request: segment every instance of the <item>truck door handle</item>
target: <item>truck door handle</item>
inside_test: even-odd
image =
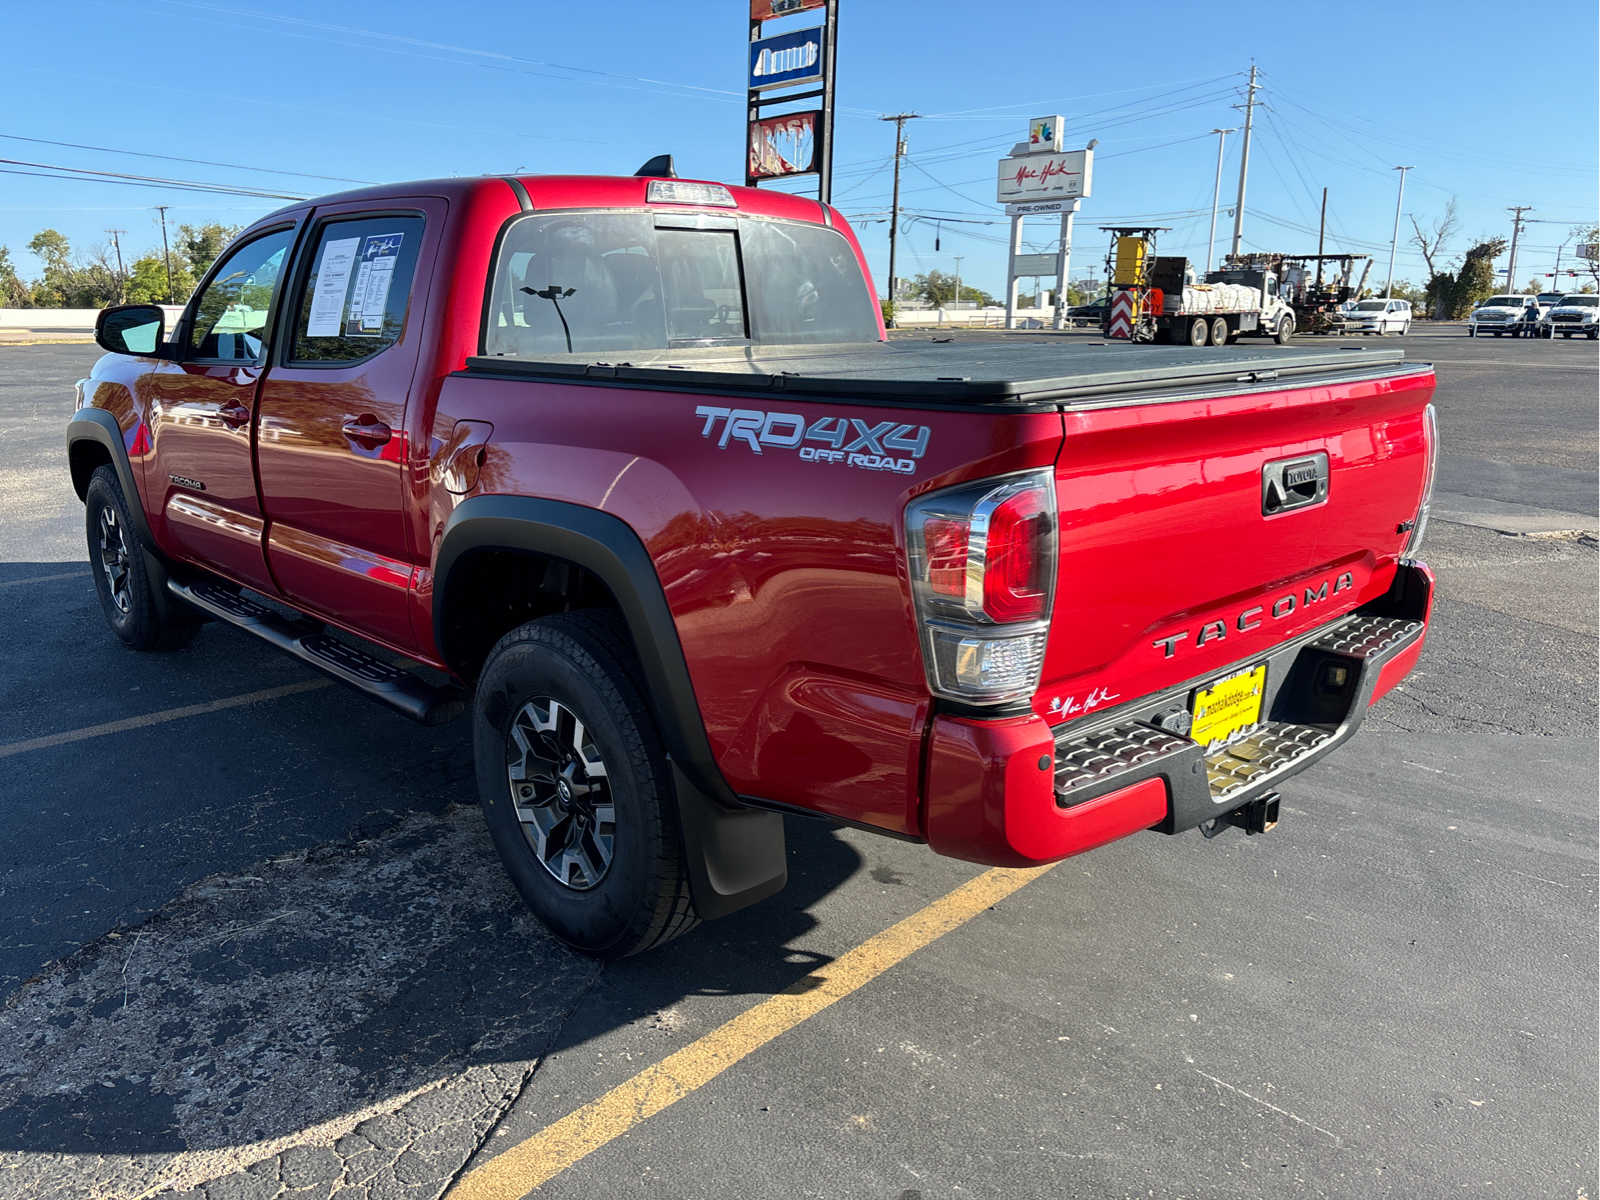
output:
[[[356,418],[346,420],[341,428],[346,437],[354,441],[373,447],[380,446],[388,442],[392,435],[391,427],[371,414],[363,414]]]
[[[218,409],[217,415],[224,425],[236,429],[249,424],[251,417],[250,409],[237,402],[231,402]]]

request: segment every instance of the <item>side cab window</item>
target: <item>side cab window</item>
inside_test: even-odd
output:
[[[278,292],[278,282],[287,262],[295,231],[290,227],[263,234],[231,250],[194,300],[184,351],[185,358],[206,361],[258,363],[262,362]]]
[[[374,356],[399,341],[403,334],[424,227],[424,217],[411,213],[398,215],[359,215],[327,219],[316,227],[306,258],[308,265],[296,289],[287,362],[292,365],[343,365]]]

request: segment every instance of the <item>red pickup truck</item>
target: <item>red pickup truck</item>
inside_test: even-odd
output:
[[[597,955],[632,953],[775,892],[786,879],[782,813],[820,814],[984,864],[1055,861],[1139,830],[1269,829],[1281,781],[1341,744],[1418,659],[1429,614],[1433,577],[1418,559],[1436,453],[1431,370],[1381,350],[1274,347],[1160,351],[1055,338],[886,340],[860,246],[839,213],[810,199],[662,176],[457,179],[385,186],[294,204],[256,223],[219,258],[167,337],[160,309],[125,305],[102,313],[96,339],[108,352],[80,384],[67,446],[102,607],[115,634],[138,650],[180,645],[204,618],[238,626],[421,722],[469,714],[481,801],[498,851],[529,905],[565,940]]]

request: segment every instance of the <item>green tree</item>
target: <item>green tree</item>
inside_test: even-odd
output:
[[[243,227],[212,223],[194,225],[184,223],[178,227],[174,248],[174,295],[176,296],[177,257],[182,257],[194,279],[202,278],[206,271]]]
[[[935,307],[943,307],[955,298],[955,276],[936,270],[931,270],[925,273],[914,276],[907,287],[908,294]]]
[[[161,254],[156,251],[142,256],[131,263],[127,285],[127,300],[131,303],[164,303],[169,299],[165,263]],[[172,298],[175,303],[182,303],[193,290],[195,282],[184,259],[177,258],[173,260]]]
[[[69,240],[57,230],[47,228],[36,234],[28,243],[28,249],[41,261],[43,268],[42,275],[32,286],[32,303],[40,307],[67,307],[67,296],[72,287],[71,249]]]
[[[1463,319],[1478,302],[1494,294],[1496,275],[1493,265],[1495,259],[1505,252],[1507,246],[1504,238],[1491,238],[1475,245],[1468,250],[1451,284],[1447,304],[1446,318]]]
[[[18,275],[10,258],[9,248],[0,244],[0,307],[11,308],[28,307],[31,301],[30,290]]]
[[[1420,315],[1424,311],[1424,307],[1427,303],[1427,291],[1405,280],[1395,280],[1390,293],[1393,298],[1405,300],[1411,303],[1414,314]]]
[[[1427,314],[1436,318],[1447,316],[1455,281],[1455,275],[1449,271],[1432,274],[1426,286],[1425,301]]]

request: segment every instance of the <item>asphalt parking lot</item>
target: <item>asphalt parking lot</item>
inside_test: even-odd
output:
[[[1402,338],[1409,357],[1436,362],[1444,452],[1426,555],[1440,576],[1434,628],[1420,668],[1346,749],[1287,784],[1282,825],[1265,838],[1138,835],[1036,875],[1001,879],[912,845],[792,820],[790,886],[779,896],[633,961],[601,967],[554,944],[521,909],[478,820],[463,727],[424,730],[368,705],[236,632],[211,625],[181,653],[136,656],[103,629],[61,444],[72,386],[98,353],[85,345],[0,348],[0,1197],[485,1197],[642,1195],[686,1197],[1584,1197],[1597,1186],[1597,355],[1592,343],[1468,339],[1448,325]]]

